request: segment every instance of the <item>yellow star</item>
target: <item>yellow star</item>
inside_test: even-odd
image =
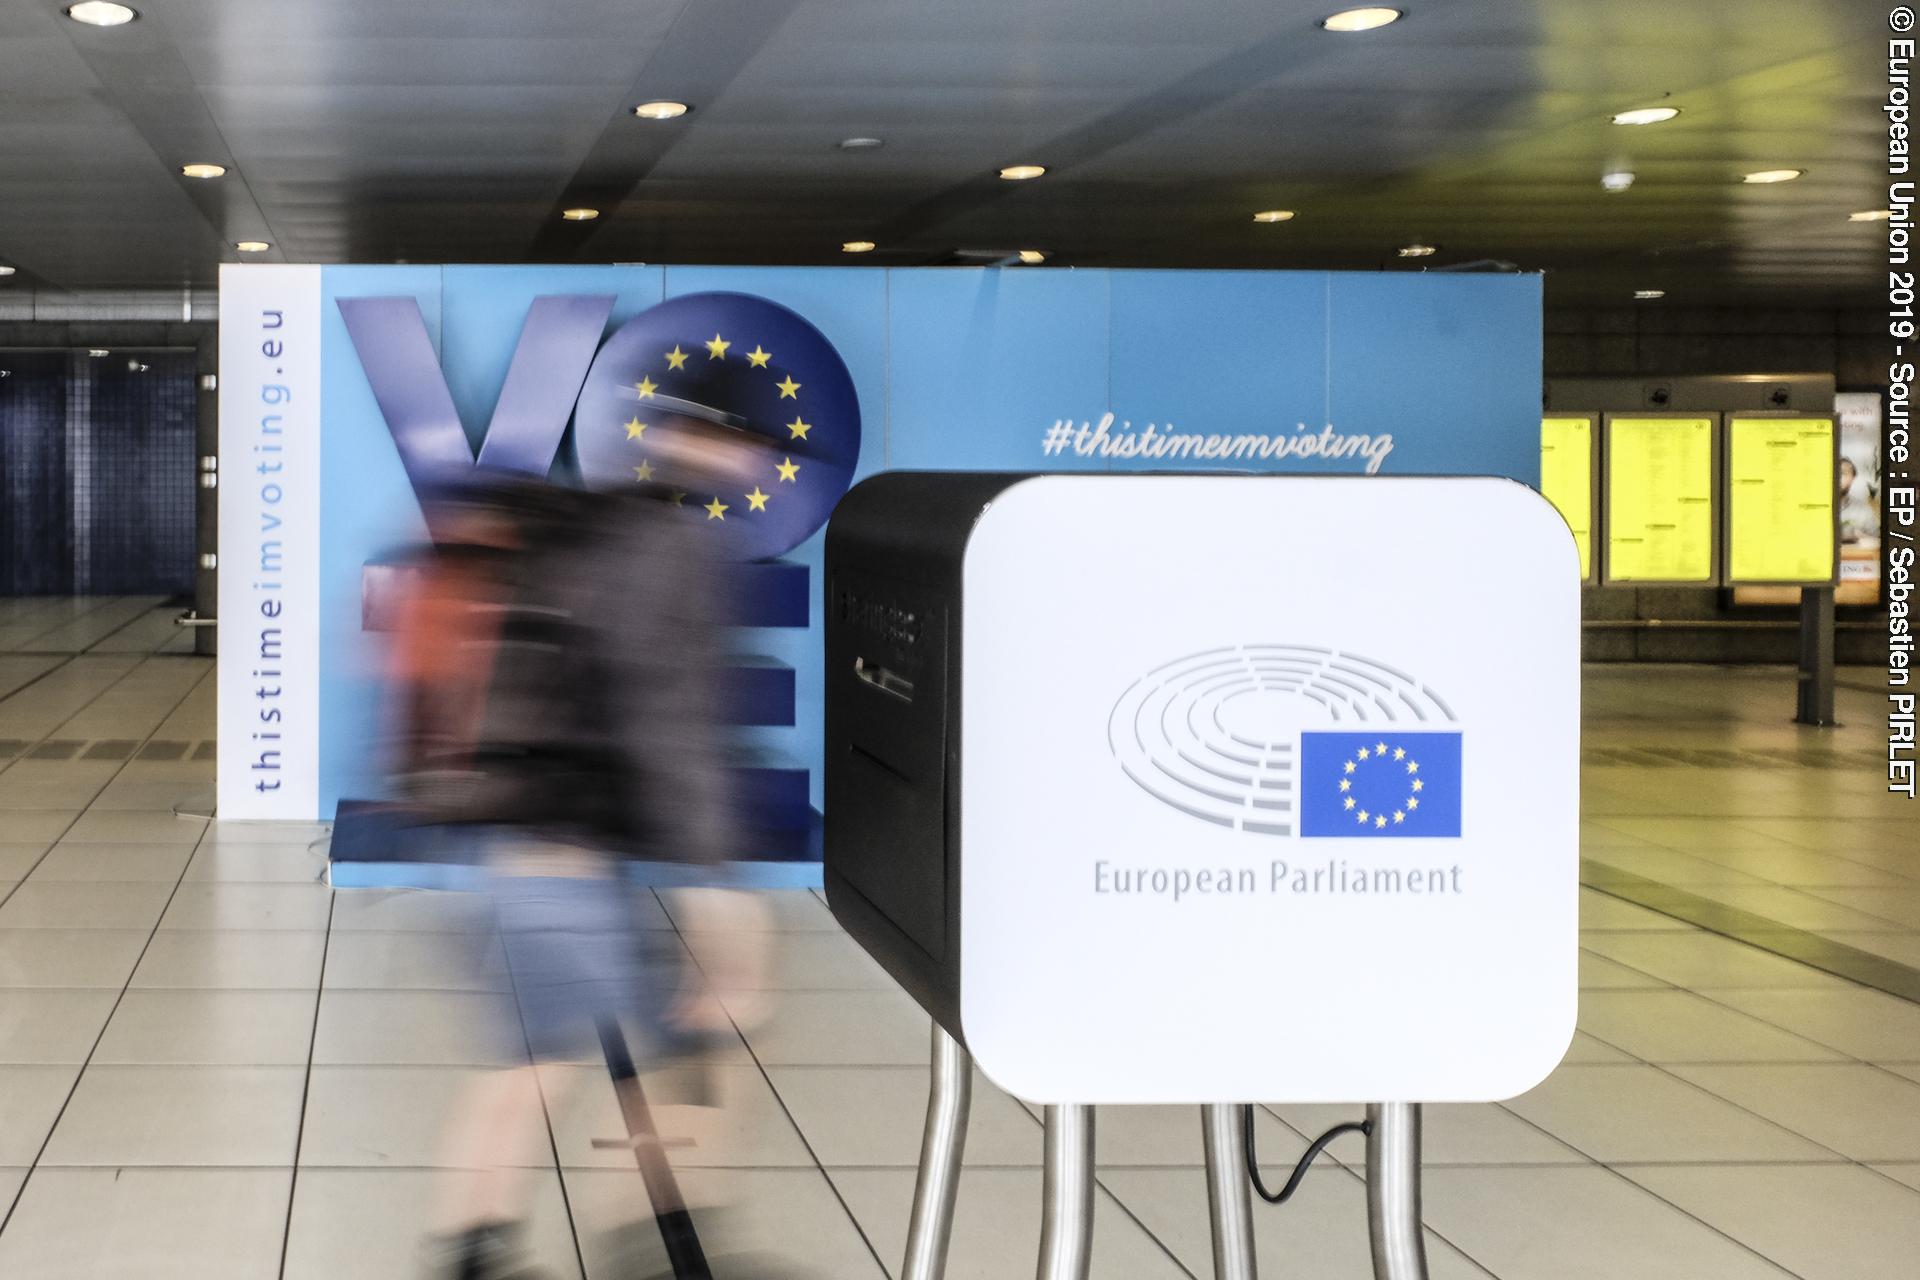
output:
[[[642,381],[636,384],[636,389],[641,399],[653,398],[657,385],[648,377],[643,377]]]
[[[715,359],[724,359],[728,349],[732,344],[716,333],[714,338],[704,344],[708,351],[710,360]]]
[[[1385,815],[1377,815],[1374,820],[1375,828],[1384,828],[1387,824],[1387,819]]]
[[[1350,790],[1351,784],[1350,780],[1342,777],[1339,781],[1339,791],[1346,792]]]
[[[1417,773],[1419,767],[1417,761],[1408,761],[1406,767],[1409,774]]]
[[[629,440],[637,440],[642,437],[649,424],[641,422],[635,417],[624,425]]]
[[[716,496],[710,503],[705,506],[710,519],[719,519],[724,521],[724,513],[730,508],[725,504],[721,503]]]
[[[688,353],[685,353],[677,343],[673,350],[664,354],[671,370],[682,370],[688,357]]]
[[[1385,755],[1388,749],[1385,743],[1383,742],[1377,744],[1375,750],[1377,755]]]
[[[1368,760],[1370,753],[1368,748],[1362,746],[1357,753],[1357,758],[1362,761]]]
[[[1355,772],[1356,766],[1353,761],[1347,761],[1344,766],[1344,772],[1350,775]]]
[[[793,381],[789,374],[781,383],[776,384],[780,391],[782,398],[797,398],[797,392],[802,385]]]
[[[1393,815],[1393,821],[1397,824],[1403,823],[1405,819],[1405,813],[1402,811],[1396,811]]]
[[[652,481],[652,469],[650,463],[645,462],[633,468],[637,480],[643,482]]]
[[[786,424],[791,434],[791,438],[798,439],[805,439],[808,433],[812,428],[812,424],[807,423],[798,416],[792,423]]]
[[[1406,805],[1408,811],[1416,810],[1419,804],[1418,797],[1411,797],[1408,801]]]
[[[1412,783],[1412,790],[1417,793],[1422,790],[1424,785],[1423,780],[1415,779]]]
[[[1344,798],[1343,805],[1344,809],[1351,811],[1355,806],[1355,801],[1353,797],[1348,796]]]
[[[771,354],[766,352],[757,344],[753,352],[748,353],[748,358],[752,367],[759,368],[766,368]]]
[[[798,464],[794,464],[789,455],[782,463],[776,466],[781,482],[797,483],[797,472],[799,468]]]
[[[1393,752],[1393,758],[1397,761],[1403,760],[1405,753],[1405,748],[1396,747]]]
[[[1363,825],[1369,821],[1370,815],[1367,810],[1361,809],[1357,815],[1357,821]]]
[[[746,495],[749,502],[751,511],[765,511],[769,496],[756,485],[755,490]]]

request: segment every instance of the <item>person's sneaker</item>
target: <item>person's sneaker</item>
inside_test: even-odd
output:
[[[435,1280],[537,1280],[539,1273],[529,1266],[524,1251],[518,1244],[518,1223],[488,1223],[453,1236],[440,1238],[436,1243]]]

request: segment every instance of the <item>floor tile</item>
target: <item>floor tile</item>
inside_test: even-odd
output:
[[[0,991],[0,1063],[23,1065],[80,1064],[86,1061],[120,994],[110,990],[58,990],[15,988]]]
[[[1583,889],[1580,896],[1579,920],[1582,931],[1686,931],[1692,927],[1684,922],[1630,902],[1588,889]]]
[[[1839,1057],[1834,1050],[1686,991],[1668,989],[1664,991],[1583,991],[1579,1017],[1581,1027],[1606,1042],[1649,1062],[1717,1062],[1819,1060]],[[1825,992],[1798,992],[1797,995],[1825,998]]]
[[[1255,1248],[1262,1275],[1280,1275],[1288,1280],[1355,1280],[1372,1274],[1363,1183],[1343,1169],[1330,1165],[1312,1171],[1283,1208],[1254,1205]],[[1102,1170],[1100,1181],[1194,1276],[1214,1276],[1205,1176],[1202,1170]],[[1429,1230],[1426,1234],[1429,1280],[1485,1280],[1486,1273]],[[1283,1183],[1290,1170],[1279,1166],[1265,1172],[1269,1184]]]
[[[458,1065],[491,1066],[525,1059],[525,1043],[515,1004],[510,997],[486,993],[331,990],[322,993],[313,1061],[333,1065]]]
[[[406,932],[381,933],[344,931],[330,935],[324,981],[329,989],[512,991],[500,940],[495,934]]]
[[[41,1169],[33,1173],[0,1240],[0,1274],[51,1280],[255,1280],[277,1273],[291,1187],[291,1170],[135,1169]]]
[[[1041,1172],[1037,1169],[964,1169],[959,1183],[948,1280],[1007,1280],[1034,1271],[1040,1238]],[[915,1176],[913,1169],[833,1170],[828,1174],[867,1237],[890,1267],[903,1258]],[[1185,1270],[1105,1192],[1096,1195],[1091,1272],[1103,1280],[1175,1280],[1186,1276]]]
[[[1583,947],[1578,956],[1578,984],[1582,992],[1604,990],[1672,990],[1671,984],[1653,976],[1601,956]]]
[[[18,1192],[21,1188],[29,1172],[28,1168],[20,1167],[12,1168],[0,1167],[0,1219],[4,1218],[10,1211]]]
[[[317,885],[229,883],[182,883],[160,924],[161,930],[219,930],[223,929],[312,931],[327,929],[332,906],[332,889]]]
[[[930,1052],[930,1018],[901,992],[805,992],[784,993],[762,1025],[742,1029],[755,1055],[762,1063],[790,1065],[917,1065],[928,1063]],[[738,993],[722,997],[731,1010],[740,1006]]]
[[[723,990],[896,990],[896,984],[872,958],[843,933],[822,930],[759,933],[688,932],[685,936],[695,958],[714,985]]]
[[[753,926],[778,931],[824,931],[838,933],[839,929],[824,901],[810,890],[773,890],[752,892],[754,903],[743,915],[724,897],[710,897],[711,891],[664,889],[658,895],[676,927],[686,932],[730,931]]]
[[[268,843],[306,846],[323,841],[331,834],[332,824],[270,821],[216,821],[209,824],[204,844],[238,844],[242,845]]]
[[[1680,1162],[1833,1160],[1835,1153],[1651,1066],[1594,1066],[1563,1067],[1539,1087],[1502,1105],[1586,1155],[1602,1161],[1675,1161]],[[1674,1068],[1692,1078],[1698,1073],[1749,1068]],[[1751,1070],[1794,1070],[1770,1067]]]
[[[1843,981],[1806,965],[1727,938],[1697,931],[1683,934],[1594,934],[1584,944],[1598,954],[1672,983],[1697,990],[1724,988],[1830,988]]]
[[[1750,1066],[1676,1066],[1674,1073],[1816,1142],[1857,1160],[1904,1160],[1920,1152],[1920,1085],[1863,1064],[1807,1064]]]
[[[1561,1065],[1597,1063],[1612,1063],[1629,1064],[1638,1061],[1630,1055],[1613,1046],[1606,1044],[1588,1033],[1577,1031]]]
[[[31,880],[20,884],[0,909],[0,929],[150,929],[158,921],[174,886],[161,883],[115,883],[35,882]]]
[[[1885,1280],[1911,1268],[1920,1255],[1920,1192],[1901,1187],[1869,1170],[1852,1165],[1806,1167],[1717,1165],[1637,1167],[1622,1170],[1627,1176],[1688,1213],[1740,1241],[1804,1280]]]
[[[71,1092],[80,1069],[73,1066],[0,1066],[0,1166],[25,1167],[33,1164]]]
[[[43,1162],[56,1165],[229,1166],[289,1167],[293,1163],[305,1069],[288,1067],[214,1067],[94,1066],[87,1068],[48,1145]]]
[[[1422,1109],[1422,1150],[1424,1162],[1431,1165],[1464,1164],[1585,1164],[1587,1157],[1497,1104],[1426,1104]],[[1338,1124],[1364,1118],[1363,1107],[1331,1105],[1273,1105],[1269,1109],[1309,1141]],[[1365,1137],[1351,1132],[1336,1139],[1325,1149],[1331,1157],[1353,1168],[1364,1168]],[[1261,1149],[1263,1164],[1268,1154],[1264,1143]]]
[[[409,1279],[432,1274],[427,1236],[444,1189],[445,1174],[432,1170],[342,1169],[301,1169],[295,1179],[291,1217],[287,1228],[285,1280]],[[556,1172],[530,1173],[527,1200],[530,1207],[524,1243],[543,1280],[580,1280],[581,1275]]]
[[[31,882],[63,881],[82,882],[112,881],[174,883],[178,881],[191,853],[189,845],[160,845],[79,844],[63,842],[53,847],[31,876]]]
[[[1899,1182],[1920,1192],[1920,1162],[1908,1162],[1906,1163],[1876,1163],[1868,1166],[1884,1176]]]
[[[678,1167],[812,1167],[813,1161],[788,1115],[758,1068],[750,1065],[701,1068],[675,1068],[643,1074],[642,1084],[657,1131],[669,1145],[668,1157]],[[634,1155],[626,1149],[594,1148],[594,1140],[623,1140],[628,1134],[605,1066],[542,1065],[539,1072],[563,1167],[634,1169]]]
[[[925,1067],[775,1067],[766,1068],[774,1087],[818,1159],[825,1167],[917,1165],[931,1076]],[[1038,1165],[1041,1154],[1041,1129],[1028,1111],[975,1072],[964,1158],[968,1164],[999,1166]]]
[[[332,929],[336,931],[490,931],[493,927],[491,904],[480,894],[404,889],[337,889]]]
[[[1828,930],[1825,935],[1832,940],[1876,955],[1880,955],[1912,968],[1920,968],[1920,931],[1885,931],[1859,932],[1843,930]]]
[[[118,930],[0,929],[0,988],[25,987],[111,988],[116,991],[124,987],[151,935],[145,930]]]
[[[329,863],[324,852],[311,850],[300,844],[242,844],[206,841],[193,854],[184,877],[188,882],[217,881],[304,884],[321,883]]]
[[[820,1171],[684,1169],[676,1175],[705,1252],[721,1280],[884,1280],[886,1274]],[[670,1275],[638,1172],[567,1169],[564,1178],[590,1280],[629,1280]],[[962,1280],[965,1273],[953,1268],[949,1280]]]
[[[1920,1006],[1862,986],[1833,991],[1755,990],[1729,990],[1714,992],[1714,999],[1760,1019],[1859,1058],[1877,1061],[1920,1060]]]
[[[1616,1175],[1594,1168],[1444,1168],[1427,1171],[1422,1191],[1426,1223],[1501,1280],[1768,1280],[1787,1280],[1790,1274]]]
[[[216,931],[161,930],[155,933],[130,983],[135,988],[282,989],[311,990],[319,983],[326,944],[325,932],[220,930]]]
[[[235,990],[142,990],[126,992],[101,1038],[92,1061],[99,1064],[212,1065],[305,1065],[312,1036],[317,995],[308,992]]]
[[[60,839],[69,831],[80,811],[72,808],[59,809],[11,810],[0,814],[0,833],[4,834],[8,843],[51,843]]]
[[[198,843],[207,825],[204,820],[178,817],[169,808],[145,811],[89,811],[81,814],[62,838],[67,843],[183,843],[189,846]]]
[[[551,1169],[553,1152],[540,1093],[531,1072],[502,1073],[492,1068],[450,1067],[314,1067],[310,1081],[300,1153],[301,1168],[321,1166],[354,1167],[444,1167],[458,1160],[457,1148],[450,1144],[451,1125],[468,1121],[471,1092],[488,1083],[504,1098],[498,1105],[518,1118],[515,1126],[524,1139],[510,1158],[512,1164]]]
[[[1806,890],[1809,895],[1843,906],[1863,914],[1897,923],[1911,929],[1920,929],[1920,886],[1914,887],[1820,888]]]
[[[26,878],[30,872],[51,846],[51,843],[30,843],[9,842],[0,844],[0,882],[12,883]],[[12,836],[12,832],[8,830],[5,834]],[[0,828],[5,825],[0,819]]]
[[[1814,893],[1782,885],[1728,885],[1715,887],[1710,896],[1715,900],[1787,926],[1819,933],[1837,929],[1880,931],[1900,926],[1818,896]]]

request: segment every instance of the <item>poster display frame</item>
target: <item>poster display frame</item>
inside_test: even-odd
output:
[[[1594,411],[1542,411],[1543,449],[1545,422],[1555,419],[1585,419],[1589,425],[1588,487],[1589,493],[1589,551],[1587,568],[1582,578],[1583,585],[1598,585],[1601,581],[1601,565],[1605,539],[1606,522],[1603,501],[1601,438],[1603,434],[1602,413]],[[1551,497],[1546,494],[1543,455],[1541,493],[1551,502]]]
[[[1739,411],[1721,413],[1717,462],[1717,536],[1720,548],[1721,585],[1725,587],[1777,587],[1838,586],[1842,548],[1837,481],[1840,450],[1840,425],[1837,411]],[[1734,420],[1747,421],[1826,421],[1829,425],[1830,460],[1828,492],[1830,507],[1830,539],[1831,555],[1828,575],[1823,578],[1767,578],[1735,577],[1733,570],[1733,550],[1732,473]]]
[[[1723,518],[1724,412],[1723,411],[1611,411],[1601,414],[1598,483],[1601,494],[1600,522],[1602,529],[1598,561],[1598,581],[1601,585],[1633,587],[1694,587],[1710,589],[1722,586],[1725,558]],[[1709,495],[1715,510],[1709,515],[1710,563],[1708,575],[1700,578],[1620,578],[1615,575],[1613,561],[1611,503],[1613,491],[1612,461],[1614,452],[1613,425],[1621,419],[1635,421],[1710,422]]]

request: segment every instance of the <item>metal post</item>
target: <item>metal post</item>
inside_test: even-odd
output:
[[[902,1280],[941,1280],[945,1273],[970,1109],[973,1060],[965,1048],[936,1022],[932,1027],[932,1078]]]
[[[1202,1117],[1215,1280],[1258,1280],[1251,1214],[1251,1192],[1246,1166],[1246,1145],[1241,1106],[1212,1104],[1202,1107]]]
[[[1421,1219],[1420,1185],[1421,1113],[1418,1103],[1383,1103],[1366,1107],[1370,1128],[1366,1149],[1366,1178],[1369,1228],[1375,1280],[1427,1280],[1428,1273]]]
[[[1043,1225],[1037,1280],[1088,1280],[1094,1197],[1094,1112],[1089,1105],[1048,1105],[1045,1109],[1045,1133],[1043,1191]]]
[[[1795,722],[1817,726],[1835,725],[1835,592],[1832,586],[1816,587],[1802,587],[1800,611],[1798,690]]]

